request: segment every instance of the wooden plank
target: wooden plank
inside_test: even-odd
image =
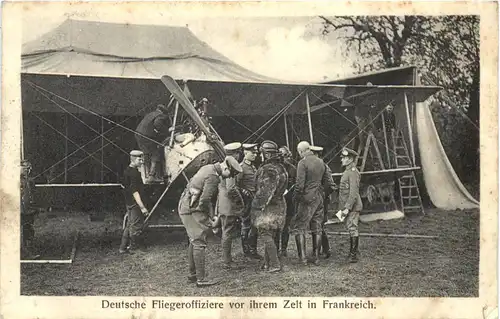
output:
[[[394,234],[374,233],[359,233],[360,238],[361,237],[380,237],[401,238],[405,238],[426,239],[436,239],[439,237],[437,236],[422,235],[404,234]],[[349,233],[347,232],[327,232],[327,234],[332,235],[349,235]]]

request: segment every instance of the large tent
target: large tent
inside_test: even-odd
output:
[[[236,140],[242,140],[251,135],[255,139],[264,135],[253,136],[253,132],[285,107],[288,117],[278,122],[265,133],[281,144],[290,137],[292,143],[314,136],[316,143],[332,149],[340,148],[338,135],[348,134],[355,126],[351,105],[369,105],[374,100],[381,101],[379,108],[395,98],[409,97],[411,107],[410,114],[399,114],[415,130],[415,106],[440,89],[436,87],[415,87],[415,67],[402,68],[321,84],[287,83],[257,74],[236,64],[199,39],[186,27],[119,24],[72,20],[66,20],[60,26],[36,40],[22,46],[22,93],[24,120],[25,151],[32,160],[38,177],[52,173],[45,168],[56,159],[65,158],[57,168],[60,172],[76,166],[81,168],[73,179],[60,173],[51,181],[72,182],[84,182],[99,179],[103,182],[116,182],[127,160],[125,153],[135,146],[133,132],[120,130],[106,119],[123,124],[133,129],[143,114],[150,111],[159,103],[167,103],[170,95],[160,80],[161,76],[168,75],[186,86],[195,99],[206,97],[214,104],[209,113],[214,117],[214,126],[221,135]],[[404,129],[405,139],[412,140],[414,134],[409,126]],[[307,129],[307,112],[311,115],[314,128]],[[283,132],[289,124],[291,132],[284,137]],[[94,159],[93,165],[81,165]]]

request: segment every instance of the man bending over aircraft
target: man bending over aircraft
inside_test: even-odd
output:
[[[212,203],[217,193],[220,178],[224,179],[233,177],[242,170],[240,165],[233,157],[227,156],[222,163],[209,164],[201,167],[195,175],[191,179],[180,197],[178,208],[179,215],[189,237],[188,257],[189,267],[189,274],[188,281],[196,283],[198,287],[204,287],[214,285],[219,282],[205,279],[205,251],[207,244],[207,236],[214,224],[211,216],[213,209]]]

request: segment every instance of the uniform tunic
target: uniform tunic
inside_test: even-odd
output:
[[[243,213],[242,220],[242,232],[246,231],[246,230],[251,228],[251,223],[250,214],[251,204],[256,188],[256,174],[257,170],[251,162],[245,160],[240,164],[243,171],[236,176],[236,186],[242,190],[242,195],[245,206]]]
[[[193,176],[183,192],[179,201],[178,210],[182,222],[185,227],[191,243],[195,246],[206,246],[206,239],[207,233],[210,229],[211,225],[210,216],[213,209],[212,204],[218,190],[219,178],[221,171],[220,164],[211,164],[201,167],[197,173]]]
[[[339,188],[339,210],[349,209],[349,211],[345,221],[345,225],[351,236],[359,236],[358,230],[359,214],[363,207],[359,192],[360,182],[360,173],[353,162],[351,164],[347,166],[341,177]]]
[[[219,179],[217,209],[219,217],[220,215],[223,234],[223,241],[230,237],[236,237],[238,234],[238,218],[242,216],[245,208],[242,196],[236,186],[235,178],[230,178],[224,179],[220,176]]]
[[[169,122],[169,117],[160,110],[155,110],[155,111],[148,113],[142,120],[139,124],[136,129],[137,134],[136,135],[136,140],[140,149],[146,154],[151,155],[158,155],[158,144],[153,141],[160,142],[164,138],[163,134]],[[140,135],[148,137],[146,138]]]
[[[322,159],[309,152],[299,162],[297,168],[297,172],[295,192],[295,196],[297,203],[297,211],[290,223],[290,233],[295,234],[304,234],[309,226],[312,233],[316,233],[321,232],[324,212],[323,211],[324,192],[323,181],[326,170],[326,166]]]

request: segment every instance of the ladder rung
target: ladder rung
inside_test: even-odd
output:
[[[403,189],[416,188],[418,188],[417,185],[411,185],[407,186],[399,186]]]
[[[413,196],[404,196],[401,198],[405,199],[409,199],[418,198],[420,197],[417,195]]]
[[[405,206],[404,208],[405,210],[408,209],[421,209],[421,206]]]

